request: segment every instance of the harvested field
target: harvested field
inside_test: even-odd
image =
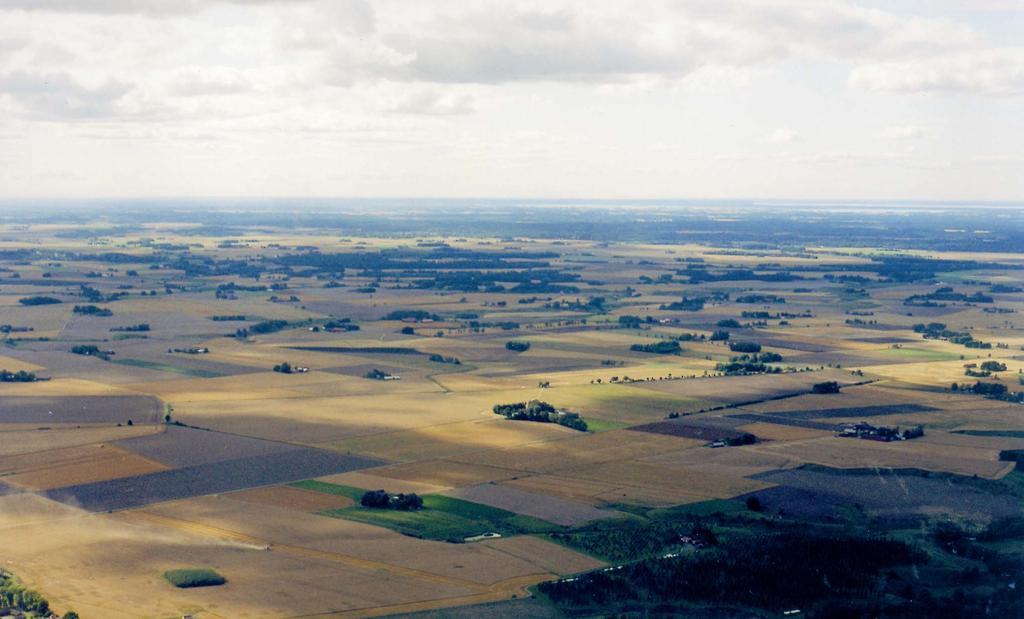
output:
[[[364,489],[385,489],[390,492],[399,493],[412,493],[423,494],[438,493],[448,488],[441,486],[379,476],[374,474],[374,468],[360,471],[356,471],[321,477],[316,480],[328,483]]]
[[[761,421],[738,427],[738,430],[754,434],[761,440],[782,441],[799,440],[826,436],[832,433],[831,428],[814,428],[789,424],[779,424],[769,421],[761,420]]]
[[[737,439],[744,436],[744,432],[735,430],[725,427],[717,427],[709,425],[698,425],[677,420],[670,420],[629,427],[629,431],[643,432],[695,439],[710,442],[722,440]]]
[[[312,615],[339,609],[352,610],[470,596],[479,592],[479,588],[453,579],[433,578],[405,571],[381,572],[376,564],[349,560],[346,555],[318,551],[316,543],[310,547],[264,552],[261,548],[269,538],[231,537],[215,527],[205,527],[200,524],[161,521],[125,515],[90,514],[25,493],[0,498],[0,527],[12,533],[5,545],[5,565],[46,594],[53,604],[76,609],[82,616],[115,619],[178,617],[187,614],[217,617],[231,608],[231,614],[256,619],[277,619],[298,614]],[[222,587],[176,590],[161,578],[164,571],[185,565],[208,565],[229,579],[229,584]],[[285,531],[296,526],[295,516],[306,516],[293,510],[279,510],[287,517],[279,522]],[[245,507],[243,516],[251,520],[252,505],[224,500],[228,504]],[[41,561],[39,557],[62,556],[60,562]],[[310,515],[317,520],[332,520]]]
[[[744,478],[755,474],[786,467],[791,461],[785,457],[752,451],[747,447],[739,447],[724,449],[685,449],[642,458],[641,461],[681,469],[691,474],[701,474],[708,473],[724,478]]]
[[[549,473],[588,464],[638,458],[677,450],[702,446],[704,441],[650,433],[614,430],[597,434],[582,434],[575,432],[564,440],[534,443],[506,449],[485,451],[448,458],[452,461],[486,465],[500,468],[537,473]]]
[[[909,403],[911,404],[899,404],[866,406],[846,408],[816,409],[794,410],[781,411],[773,414],[782,417],[805,420],[810,419],[849,418],[862,418],[900,414],[906,414],[938,411],[939,409],[926,405]]]
[[[230,499],[261,505],[289,508],[305,512],[315,512],[348,507],[352,505],[353,501],[347,497],[316,492],[290,486],[272,486],[234,492],[229,495]]]
[[[833,423],[821,422],[798,418],[791,418],[785,414],[765,414],[743,413],[741,414],[730,415],[731,418],[745,422],[753,422],[759,425],[763,425],[767,424],[823,431],[834,431],[837,426]]]
[[[148,396],[129,396],[92,396],[36,397],[5,396],[0,404],[0,423],[31,423],[38,424],[61,423],[126,423],[129,419],[136,423],[158,423],[162,414],[162,403],[156,398]]]
[[[231,434],[171,425],[158,434],[119,441],[118,445],[141,455],[164,463],[174,467],[186,467],[235,459],[279,453],[296,449],[294,445]]]
[[[6,456],[81,446],[152,434],[160,431],[161,426],[151,425],[117,426],[112,425],[94,426],[74,426],[65,424],[41,427],[33,424],[26,427],[10,424],[0,425],[0,456]]]
[[[1024,509],[1019,501],[994,489],[988,492],[970,478],[936,475],[926,476],[890,470],[834,470],[794,469],[758,474],[755,478],[802,492],[787,496],[784,490],[776,490],[776,495],[768,494],[767,501],[777,501],[779,506],[789,511],[802,509],[796,502],[806,498],[803,493],[812,493],[818,502],[830,496],[837,497],[845,504],[860,504],[871,514],[896,516],[910,514],[935,515],[941,513],[977,520],[983,520],[1024,515]],[[772,509],[777,508],[770,503],[765,503]],[[766,500],[759,491],[758,497]]]
[[[374,475],[421,483],[447,487],[452,488],[508,479],[517,475],[520,471],[483,465],[474,465],[448,460],[436,460],[410,464],[394,465],[373,470]]]
[[[618,512],[596,509],[589,505],[567,501],[546,495],[528,492],[507,486],[495,484],[481,484],[449,491],[446,495],[538,518],[564,526],[579,526],[596,520],[621,516]]]
[[[398,355],[425,355],[428,354],[412,348],[400,347],[357,347],[335,346],[293,346],[293,350],[343,354]]]
[[[205,527],[228,538],[235,535],[274,544],[276,553],[280,547],[287,547],[287,552],[314,558],[325,553],[336,556],[341,560],[386,578],[415,570],[414,577],[436,582],[458,581],[465,586],[480,584],[490,586],[510,578],[549,573],[566,573],[584,562],[585,566],[601,564],[581,555],[539,539],[541,554],[536,556],[513,557],[485,544],[451,544],[408,537],[384,528],[350,520],[326,517],[269,505],[255,513],[227,495],[203,497],[151,506],[139,512],[125,512],[118,516],[128,520],[150,516],[172,519],[184,529]]]
[[[1004,476],[1013,466],[999,461],[994,451],[967,448],[951,449],[947,446],[930,444],[916,440],[887,443],[838,437],[825,437],[786,443],[768,443],[747,447],[753,450],[788,457],[801,462],[812,463],[835,468],[919,468],[930,471],[972,475],[993,479]]]
[[[569,439],[580,433],[556,424],[510,422],[495,415],[478,420],[441,424],[428,427],[377,434],[323,445],[327,448],[399,461],[449,457],[474,451],[509,448],[539,442]]]
[[[823,371],[765,375],[743,376],[731,376],[636,383],[632,386],[636,388],[687,397],[705,401],[712,405],[732,405],[809,392],[812,384],[833,379],[844,385],[851,382],[849,373],[829,370]],[[710,408],[707,404],[702,408]]]
[[[165,465],[111,445],[100,444],[59,450],[53,450],[0,458],[0,473],[7,484],[35,491],[146,474],[168,469]]]
[[[46,492],[45,496],[54,500],[77,505],[88,511],[122,510],[154,503],[294,481],[380,465],[379,461],[304,448],[296,448],[266,455],[244,457],[115,480],[78,485]]]

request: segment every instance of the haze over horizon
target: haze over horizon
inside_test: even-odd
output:
[[[416,2],[345,0],[174,1],[166,0],[0,0],[0,199],[64,197],[479,196],[634,199],[759,197],[765,199],[1016,201],[1024,200],[1024,120],[1019,112],[1024,88],[1024,4],[1010,1],[813,1],[809,0],[644,2]]]

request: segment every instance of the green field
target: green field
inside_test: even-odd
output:
[[[174,373],[200,378],[214,378],[224,376],[224,374],[205,370],[185,368],[168,364],[137,359],[128,359],[117,359],[113,363],[129,366]]]
[[[500,533],[505,536],[517,534],[542,533],[560,529],[557,525],[535,518],[480,504],[441,495],[432,494],[422,497],[424,504],[421,510],[411,511],[365,508],[359,505],[321,512],[326,516],[356,521],[385,527],[410,536],[433,540],[461,541],[466,538],[488,532]],[[292,484],[292,486],[324,493],[346,496],[358,501],[364,490],[351,487],[310,480]]]
[[[183,568],[179,569],[170,570],[164,573],[164,578],[174,586],[178,588],[187,588],[217,586],[226,583],[226,579],[211,568]]]

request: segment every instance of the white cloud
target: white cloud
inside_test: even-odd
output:
[[[116,114],[118,101],[132,89],[128,85],[111,81],[92,87],[84,85],[66,73],[31,73],[23,71],[15,71],[0,75],[0,93],[8,95],[28,115],[46,119],[57,118],[73,119],[110,117]]]
[[[748,185],[719,177],[711,152],[734,152],[732,161],[773,165],[760,187],[771,187],[784,169],[798,177],[809,163],[843,183],[842,171],[890,163],[895,184],[900,170],[923,169],[941,156],[981,161],[1012,151],[1024,136],[1011,108],[1024,91],[1024,44],[1008,43],[1004,27],[986,30],[985,20],[966,21],[958,8],[935,12],[906,0],[894,7],[869,0],[551,0],[91,0],[0,0],[0,131],[7,146],[31,153],[57,153],[77,164],[149,166],[146,178],[156,178],[169,156],[214,187],[242,163],[226,157],[220,173],[182,145],[215,144],[234,156],[280,168],[280,152],[295,157],[305,179],[345,166],[347,179],[401,178],[422,167],[423,184],[458,169],[479,183],[464,190],[482,193],[515,186],[490,161],[528,171],[536,193],[585,193],[632,182],[628,169],[644,169],[644,186],[663,195],[726,183],[742,195]],[[19,168],[45,167],[44,157],[18,157]],[[927,136],[929,148],[919,153],[897,150]],[[1024,192],[1006,173],[1001,192]],[[1002,172],[1021,167],[1012,160],[993,167]],[[652,181],[663,172],[661,189]]]
[[[390,102],[384,109],[390,113],[435,116],[461,115],[474,112],[474,98],[469,94],[450,92],[444,92],[434,89],[427,89],[408,93]]]
[[[800,136],[792,130],[787,128],[778,128],[762,137],[762,142],[773,144],[787,144],[795,142],[799,140]]]
[[[1024,95],[1024,49],[995,49],[974,51],[923,58],[917,58],[868,64],[854,68],[848,81],[851,86],[868,90],[894,93],[953,92],[992,95]]]
[[[918,125],[894,125],[882,129],[879,133],[879,137],[889,140],[918,140],[929,136],[931,132],[928,128]]]

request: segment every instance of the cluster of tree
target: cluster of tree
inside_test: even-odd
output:
[[[825,382],[815,383],[812,387],[812,393],[817,394],[833,394],[840,393],[841,387],[837,381],[826,381]]]
[[[8,334],[16,332],[30,332],[35,330],[31,327],[26,327],[16,326],[9,324],[0,324],[0,333],[4,334]]]
[[[632,328],[634,329],[639,328],[644,324],[651,324],[655,322],[654,318],[648,315],[644,318],[633,315],[623,315],[618,317],[618,323],[620,327],[627,328]]]
[[[247,320],[246,315],[213,315],[210,319],[214,321],[243,321]]]
[[[392,375],[377,368],[373,368],[364,375],[365,378],[377,380],[384,380],[388,379]]]
[[[18,299],[20,304],[26,306],[33,306],[55,304],[59,304],[63,302],[57,298],[46,296],[33,296],[31,297],[26,297]]]
[[[524,341],[508,341],[505,345],[506,349],[513,352],[524,352],[530,349],[530,342]]]
[[[963,345],[968,348],[983,349],[989,349],[993,346],[989,343],[975,340],[970,333],[954,331],[947,328],[946,324],[935,322],[929,323],[920,323],[913,325],[913,329],[916,333],[920,333],[926,339],[940,339],[948,341],[952,343]]]
[[[589,297],[586,301],[582,301],[578,298],[572,301],[566,300],[561,300],[545,303],[543,308],[557,311],[594,312],[602,313],[606,310],[604,306],[606,301],[604,297]]]
[[[540,590],[559,606],[611,609],[626,605],[695,602],[737,605],[774,610],[807,607],[828,600],[856,598],[876,588],[882,571],[893,567],[926,562],[927,555],[904,542],[882,538],[809,535],[794,531],[753,537],[739,536],[711,550],[694,555],[647,559],[610,570],[599,570],[572,578],[540,584]]]
[[[564,411],[559,411],[549,403],[538,400],[530,400],[532,401],[507,404],[501,404],[493,406],[493,412],[512,420],[518,420],[551,423],[556,423],[580,431],[587,431],[588,425],[578,414]]]
[[[701,334],[691,333],[683,333],[676,338],[677,340],[682,342],[691,341],[703,341],[707,339],[706,335]]]
[[[735,303],[750,304],[786,304],[786,298],[772,294],[749,294],[740,296],[735,299]]]
[[[49,601],[36,591],[27,588],[20,584],[8,572],[0,570],[0,608],[14,608],[27,613],[32,613],[40,617],[50,615]],[[64,615],[64,619],[77,619],[78,615],[72,611]]]
[[[630,346],[630,350],[636,352],[640,352],[656,354],[678,354],[682,352],[682,348],[677,340],[662,340],[654,343],[644,344],[634,344]]]
[[[468,324],[471,330],[478,331],[488,328],[498,328],[506,331],[519,329],[521,325],[517,322],[511,321],[489,322],[480,322],[472,319]]]
[[[351,318],[343,318],[339,319],[331,319],[327,321],[322,325],[322,329],[328,331],[337,331],[352,332],[360,330],[360,326],[352,322]]]
[[[979,378],[988,377],[994,372],[1001,372],[1007,370],[1007,366],[1003,363],[993,360],[988,360],[981,363],[979,369],[976,370],[972,367],[967,367],[964,371],[966,376]]]
[[[235,338],[244,339],[253,334],[267,334],[276,332],[282,330],[288,326],[288,322],[284,320],[276,319],[257,323],[246,328],[236,329]]]
[[[904,299],[903,304],[907,306],[940,307],[944,307],[946,303],[941,303],[941,301],[951,301],[969,303],[994,303],[994,298],[979,291],[969,295],[962,292],[957,292],[951,287],[941,287],[930,293],[913,295]]]
[[[72,310],[74,314],[95,316],[102,317],[108,317],[113,315],[113,312],[107,308],[103,308],[93,305],[75,305]]]
[[[580,278],[579,274],[560,271],[552,269],[527,269],[520,271],[480,271],[436,272],[432,277],[416,281],[417,288],[451,290],[466,292],[503,292],[507,291],[523,294],[573,294],[579,291],[578,287],[564,282],[573,282]],[[503,283],[516,283],[509,291]]]
[[[216,299],[231,300],[237,299],[236,291],[265,291],[267,286],[241,286],[243,287],[236,286],[233,282],[228,284],[222,284],[218,286],[215,292]]]
[[[801,276],[795,275],[788,271],[771,271],[757,272],[749,269],[736,267],[727,267],[723,270],[709,271],[704,265],[699,266],[689,266],[685,269],[677,270],[678,275],[688,277],[691,284],[700,283],[731,281],[749,281],[786,282],[806,279]]]
[[[1004,384],[993,382],[984,382],[978,381],[973,385],[960,385],[953,383],[951,387],[951,391],[964,391],[973,393],[984,396],[990,399],[1005,399],[1010,396],[1008,388]]]
[[[707,297],[700,297],[690,298],[684,295],[681,300],[667,304],[663,304],[658,307],[662,310],[675,311],[683,311],[696,312],[702,310],[707,300]]]
[[[995,293],[1017,293],[1024,292],[1024,288],[1017,286],[997,283],[990,286],[990,292]]]
[[[382,489],[366,491],[362,496],[360,502],[361,506],[368,508],[379,509],[392,509],[400,511],[414,511],[423,508],[423,499],[414,493],[401,493],[396,495],[392,495]]]
[[[729,343],[729,348],[732,352],[747,353],[759,353],[762,349],[761,345],[755,342],[734,341]]]
[[[77,345],[71,348],[71,353],[86,356],[93,356],[105,360],[109,360],[110,356],[114,354],[114,352],[109,350],[102,350],[95,345]]]
[[[279,373],[290,374],[294,371],[292,367],[289,362],[283,362],[273,366],[273,371]]]
[[[722,328],[729,328],[738,329],[742,327],[741,323],[740,323],[735,319],[722,319],[717,322],[715,326]]]
[[[139,323],[141,324],[133,325],[119,326],[110,328],[110,332],[149,332],[151,329],[149,323]]]
[[[457,358],[452,356],[445,356],[438,354],[432,354],[428,357],[430,361],[440,363],[457,365],[461,365],[461,361]]]
[[[729,331],[722,330],[715,330],[708,339],[711,341],[725,341],[729,340],[731,336]]]
[[[360,269],[371,272],[390,271],[416,271],[441,274],[456,271],[474,271],[515,269],[509,273],[517,273],[521,270],[540,269],[550,266],[544,259],[558,258],[558,254],[551,252],[504,252],[500,255],[494,252],[480,251],[447,247],[436,247],[428,250],[404,248],[382,250],[378,252],[357,252],[326,254],[315,251],[281,256],[276,259],[279,264],[291,266],[310,266],[317,270],[335,272],[345,269]]]
[[[4,369],[0,371],[0,383],[21,382],[34,382],[37,380],[37,376],[32,372],[21,370],[12,372]]]
[[[427,320],[436,321],[440,321],[441,317],[436,314],[424,310],[406,309],[400,309],[389,312],[381,320],[401,321],[402,320],[413,320],[420,322]]]
[[[780,362],[784,359],[780,354],[772,352],[761,352],[763,353],[744,354],[732,357],[728,363],[719,363],[715,366],[717,371],[730,375],[740,375],[760,373],[782,373],[779,367],[766,365],[769,363],[776,363]]]

